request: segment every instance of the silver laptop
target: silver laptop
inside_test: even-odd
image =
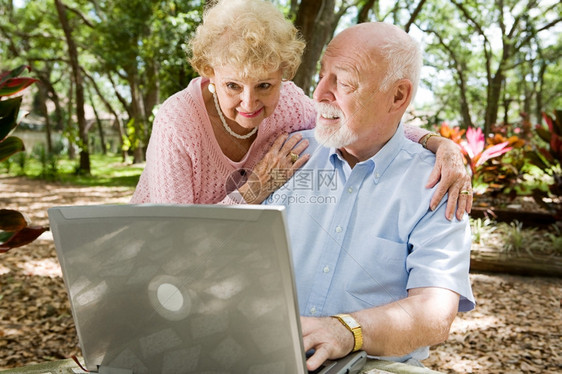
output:
[[[82,352],[87,369],[93,372],[146,374],[165,373],[307,373],[289,244],[283,208],[270,206],[163,205],[96,205],[51,208],[48,212],[58,258],[61,265]],[[357,373],[365,363],[365,352],[360,352],[334,362],[327,362],[319,373]]]

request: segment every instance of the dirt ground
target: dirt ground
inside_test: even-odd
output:
[[[474,311],[459,314],[453,325],[448,341],[432,348],[431,356],[423,364],[444,373],[562,373],[561,304],[562,279],[554,278],[524,277],[501,274],[471,274],[471,280],[478,305]],[[51,236],[48,231],[32,244],[0,255],[0,369],[15,367],[78,355],[77,339]],[[0,209],[16,209],[28,214],[34,224],[48,225],[47,208],[57,205],[127,203],[133,191],[127,188],[85,187],[74,187],[0,176]]]

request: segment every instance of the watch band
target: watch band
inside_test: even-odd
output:
[[[427,149],[427,143],[430,138],[434,136],[442,136],[434,132],[430,132],[426,134],[420,139],[420,143],[423,147]]]
[[[361,326],[351,315],[347,314],[338,314],[331,317],[338,319],[354,336],[354,346],[352,352],[358,351],[362,348],[363,344],[363,338]]]

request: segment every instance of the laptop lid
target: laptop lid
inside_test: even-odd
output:
[[[69,297],[83,357],[88,371],[103,372],[164,373],[306,373],[292,265],[283,207],[267,206],[167,205],[98,205],[50,208],[48,212],[56,249]]]

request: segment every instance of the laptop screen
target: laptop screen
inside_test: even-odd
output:
[[[88,370],[97,371],[99,367],[133,370],[134,374],[147,373],[219,372],[246,373],[306,373],[288,239],[285,229],[283,208],[270,206],[126,205],[95,206],[57,207],[49,209],[49,220],[69,297],[83,355]]]

